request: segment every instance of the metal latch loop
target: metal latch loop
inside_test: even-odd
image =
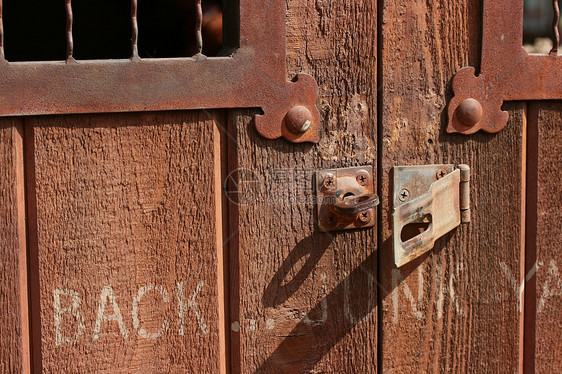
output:
[[[336,203],[333,207],[334,212],[341,215],[345,215],[354,216],[361,212],[366,211],[373,208],[379,204],[379,197],[375,194],[368,194],[366,195],[349,197],[340,202]]]
[[[373,168],[370,164],[365,166],[319,170],[316,174],[316,191],[318,199],[317,205],[318,225],[320,231],[334,231],[373,227],[376,222],[376,207],[379,203],[379,198],[374,192]]]

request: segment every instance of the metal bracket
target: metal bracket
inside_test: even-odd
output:
[[[187,58],[139,58],[132,49],[131,59],[101,60],[74,60],[70,52],[68,61],[56,61],[13,63],[5,60],[0,42],[0,116],[150,111],[225,108],[262,108],[263,114],[255,116],[255,127],[258,133],[268,139],[284,138],[291,142],[319,142],[321,118],[316,105],[318,86],[312,75],[300,73],[294,81],[286,81],[286,5],[284,0],[256,1],[252,0],[226,1],[224,24],[225,48],[234,50],[230,56],[206,57],[200,54]],[[67,42],[71,43],[72,27],[67,30]],[[132,13],[131,25],[136,27],[136,14]],[[71,27],[72,15],[67,13],[67,21]]]
[[[562,69],[562,57],[558,56],[555,48],[549,55],[528,55],[522,45],[524,0],[484,0],[481,72],[476,76],[474,67],[464,67],[453,78],[452,85],[454,96],[448,106],[448,133],[472,134],[480,130],[491,133],[499,132],[507,123],[509,116],[501,107],[504,101],[527,100],[543,100],[562,99],[562,81],[559,74]],[[555,36],[555,47],[559,44]]]
[[[399,267],[411,261],[433,248],[435,241],[462,223],[470,222],[469,192],[470,168],[466,165],[460,165],[456,168],[452,164],[442,165],[403,166],[393,167],[393,208],[392,219],[393,245],[395,265]]]
[[[375,206],[380,202],[378,196],[373,193],[373,170],[371,165],[367,166],[321,170],[316,173],[317,208],[319,229],[325,232],[360,228],[373,227],[376,222]]]

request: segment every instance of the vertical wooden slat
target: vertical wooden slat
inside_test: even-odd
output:
[[[224,344],[221,300],[221,250],[219,244],[221,219],[220,194],[216,192],[218,166],[216,122],[213,113],[189,112],[40,117],[26,119],[29,132],[27,137],[29,188],[30,250],[32,268],[33,310],[37,371],[101,372],[105,371],[156,372],[217,372],[226,365],[221,340]]]
[[[562,157],[562,147],[560,143],[562,132],[560,125],[562,118],[562,105],[558,103],[537,102],[530,104],[528,183],[529,189],[527,215],[527,243],[526,252],[527,256],[525,298],[525,372],[550,373],[558,373],[562,367],[562,248],[560,244],[562,237],[562,195],[559,190],[562,183],[562,173],[560,169],[560,161]]]
[[[338,373],[377,373],[376,252],[376,228],[335,233],[318,233],[313,175],[317,169],[358,165],[376,165],[377,30],[376,1],[320,2],[313,3],[302,0],[290,0],[287,9],[287,28],[288,80],[300,71],[312,74],[320,86],[318,105],[322,112],[324,133],[319,145],[291,144],[283,140],[266,140],[259,136],[252,126],[251,111],[238,111],[233,119],[237,152],[231,166],[239,169],[240,202],[232,204],[238,213],[231,228],[235,249],[230,251],[233,276],[239,280],[231,285],[231,327],[233,363],[240,362],[234,368],[244,373],[304,373],[315,372]]]
[[[405,1],[383,1],[382,44],[382,95],[381,172],[382,222],[379,268],[381,320],[381,368],[382,372],[517,372],[519,368],[521,297],[522,237],[524,129],[525,125],[524,104],[505,104],[510,113],[510,123],[496,135],[480,133],[469,136],[452,135],[445,132],[447,100],[451,97],[450,80],[461,67],[479,64],[481,2],[461,0],[428,2]],[[390,223],[392,166],[431,164],[436,163],[465,163],[471,166],[471,191],[472,221],[438,240],[430,253],[397,270],[393,263]]]
[[[22,121],[18,119],[5,118],[0,120],[0,262],[1,266],[0,279],[0,334],[0,372],[7,373],[30,373],[27,281],[27,267],[25,215],[25,194],[23,152],[23,132]]]
[[[229,319],[229,283],[230,281],[228,243],[229,228],[228,215],[228,204],[223,188],[228,169],[228,144],[227,140],[228,132],[226,114],[222,112],[214,118],[215,124],[213,131],[214,146],[213,148],[214,162],[214,174],[215,216],[217,221],[216,232],[217,264],[217,290],[219,346],[219,373],[230,373],[230,349],[229,340],[230,336]]]

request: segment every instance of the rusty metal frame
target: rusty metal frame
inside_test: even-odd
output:
[[[484,0],[481,72],[476,76],[474,67],[463,67],[453,78],[452,87],[455,95],[449,103],[448,112],[449,122],[447,132],[454,133],[471,134],[481,130],[491,133],[499,132],[507,123],[509,116],[501,107],[504,101],[525,100],[539,100],[562,99],[562,58],[557,55],[556,48],[548,55],[529,55],[522,47],[523,27],[523,0]],[[558,38],[555,32],[555,47],[558,43]]]
[[[263,114],[255,117],[255,127],[262,136],[271,139],[283,137],[293,142],[318,142],[319,136],[320,116],[315,104],[318,90],[315,80],[308,74],[299,74],[295,82],[287,82],[286,75],[285,19],[285,0],[258,2],[251,0],[240,0],[229,11],[239,14],[239,21],[225,26],[225,40],[231,39],[237,48],[231,56],[207,58],[199,54],[191,58],[141,59],[133,55],[132,59],[114,60],[76,61],[70,58],[66,61],[44,62],[8,62],[4,59],[0,60],[0,116],[42,115],[51,114],[174,110],[224,108],[262,108]],[[285,116],[293,106],[303,106],[309,111],[310,121],[299,131],[286,125]]]

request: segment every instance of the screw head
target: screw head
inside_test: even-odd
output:
[[[456,115],[460,122],[466,126],[471,127],[477,124],[481,120],[483,113],[483,109],[481,104],[475,99],[471,98],[468,98],[460,103],[456,111]]]
[[[304,106],[299,105],[291,108],[288,112],[285,117],[285,121],[287,126],[289,130],[295,133],[304,133],[310,128],[312,124],[313,118],[312,114],[309,109]]]
[[[363,223],[368,223],[371,219],[371,213],[368,209],[367,211],[360,212],[358,215],[358,219]]]
[[[336,226],[337,225],[337,221],[335,216],[331,214],[327,217],[325,224],[327,226],[330,228],[332,228]]]
[[[369,180],[369,176],[366,172],[362,171],[361,171],[357,174],[356,179],[357,183],[361,186],[365,186],[367,185]]]
[[[407,200],[409,200],[408,199],[410,195],[409,191],[407,189],[403,188],[399,193],[399,200],[403,202]]]
[[[447,171],[445,169],[441,169],[437,171],[436,176],[437,180],[441,179],[442,178],[446,175],[447,175]]]
[[[335,177],[333,174],[326,174],[323,181],[323,187],[329,190],[335,189],[336,188],[336,184]]]

